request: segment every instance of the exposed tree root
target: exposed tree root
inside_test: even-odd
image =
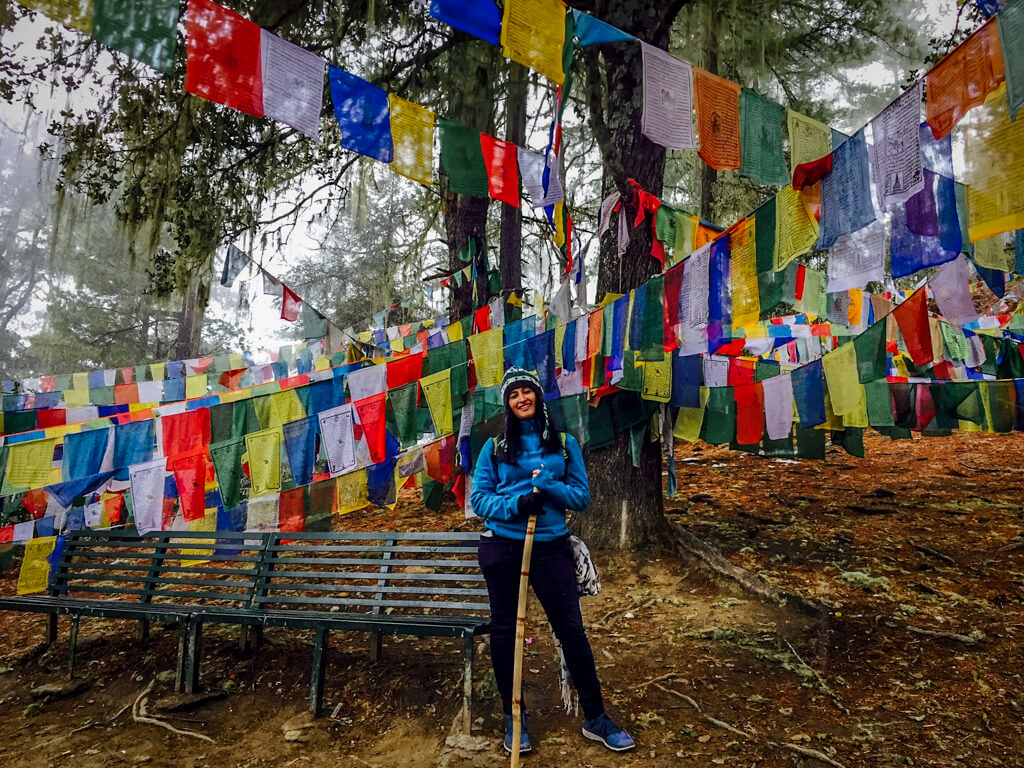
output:
[[[146,709],[145,697],[149,695],[155,684],[155,678],[149,684],[139,695],[132,706],[132,717],[135,722],[150,724],[162,727],[178,735],[194,737],[212,743],[216,743],[213,739],[203,734],[188,730],[179,729],[162,720],[148,716]]]
[[[813,758],[832,766],[835,768],[845,768],[844,765],[834,760],[827,755],[815,749],[794,744],[786,743],[768,742],[768,745],[775,748],[786,749],[807,757]]]
[[[697,702],[692,697],[661,685],[662,684],[654,682],[653,685],[659,689],[684,701],[696,710],[698,714],[711,724],[717,727],[739,736],[749,739],[753,738],[753,735],[705,713]]]
[[[975,638],[970,636],[957,633],[934,630],[906,625],[906,629],[910,632],[915,634],[958,642],[971,646],[976,646],[980,642]]]

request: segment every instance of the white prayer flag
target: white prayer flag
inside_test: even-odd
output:
[[[653,142],[672,149],[694,149],[692,117],[693,81],[692,65],[648,44],[641,42],[643,62],[643,100],[642,133]]]
[[[924,179],[919,130],[922,98],[922,81],[918,80],[916,84],[895,100],[871,122],[873,146],[871,154],[873,179],[876,185],[876,193],[879,205],[884,210],[890,202],[904,202],[924,188]]]
[[[829,249],[827,293],[836,293],[853,289],[863,289],[870,281],[882,281],[884,277],[885,247],[885,229],[882,221],[876,221],[855,232],[839,237]]]
[[[162,459],[129,466],[129,473],[133,504],[135,524],[139,535],[145,535],[151,531],[163,529],[163,498],[165,474],[165,461]]]
[[[323,445],[328,458],[328,468],[331,475],[336,476],[352,469],[356,464],[354,449],[353,422],[352,404],[345,404],[322,412],[318,415]]]
[[[961,253],[956,259],[941,266],[935,274],[930,278],[929,283],[940,311],[945,318],[957,328],[978,319],[969,287],[969,268],[965,255]]]
[[[321,57],[303,49],[263,29],[261,33],[261,51],[263,104],[265,116],[295,128],[318,142],[324,83],[325,62]]]
[[[367,397],[379,394],[385,391],[386,385],[386,366],[382,364],[372,364],[359,370],[347,374],[347,379],[352,401],[358,401]]]
[[[550,161],[546,163],[544,153],[538,152],[519,146],[517,150],[517,157],[524,186],[527,191],[533,206],[538,208],[553,205],[564,200],[564,191],[559,178],[559,166],[558,157],[551,153]],[[546,193],[544,188],[543,177],[545,168],[550,168],[548,187]]]
[[[765,379],[762,383],[764,395],[765,424],[769,440],[779,440],[788,436],[791,432],[793,420],[793,394],[792,381],[789,373]]]

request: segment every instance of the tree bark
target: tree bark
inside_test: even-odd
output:
[[[175,345],[175,360],[181,360],[197,357],[200,351],[202,336],[202,328],[206,310],[209,302],[210,288],[207,280],[202,275],[190,274],[188,290],[183,297],[177,339]]]
[[[652,231],[647,220],[638,228],[631,228],[635,212],[628,180],[633,178],[647,191],[661,197],[665,168],[665,149],[649,141],[641,132],[643,70],[640,46],[602,46],[604,68],[601,73],[595,54],[587,54],[587,83],[591,125],[603,153],[603,196],[619,190],[626,202],[620,215],[629,217],[630,243],[620,258],[614,236],[607,236],[601,241],[597,289],[598,298],[606,292],[626,294],[658,271],[658,263],[651,257]],[[632,464],[629,431],[622,431],[612,446],[589,452],[587,462],[592,501],[587,513],[573,518],[573,527],[592,547],[639,550],[664,539],[669,527],[663,511],[661,443],[643,439],[638,468]],[[626,3],[616,0],[598,0],[593,10],[594,14],[658,47],[667,48],[670,25],[686,1],[680,0],[667,4],[650,0]]]
[[[522,288],[522,266],[521,255],[522,233],[522,216],[520,208],[503,203],[501,210],[501,225],[499,259],[499,265],[502,287],[502,298],[506,300],[512,292]],[[509,69],[508,96],[506,102],[506,140],[517,145],[523,145],[525,141],[526,124],[527,74],[523,66],[512,62]]]

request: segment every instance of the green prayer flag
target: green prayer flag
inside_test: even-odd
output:
[[[415,444],[419,437],[417,415],[417,404],[419,385],[418,380],[400,387],[388,390],[388,396],[394,416],[397,434],[403,449]]]
[[[779,364],[758,360],[755,363],[754,382],[760,382],[781,375],[781,368]]]
[[[802,428],[796,427],[797,447],[797,457],[804,459],[816,459],[825,460],[826,437],[826,433],[824,429],[806,428]]]
[[[1008,433],[1014,430],[1016,418],[1016,403],[1014,387],[1014,381],[987,381],[981,383],[982,390],[987,400],[991,417],[991,431],[1003,434]]]
[[[301,309],[302,315],[303,333],[305,340],[318,339],[326,337],[328,332],[328,320],[307,302],[303,302]]]
[[[210,407],[211,437],[211,443],[216,443],[228,440],[232,438],[242,436],[234,434],[233,430],[234,414],[234,407],[237,403],[223,403]]]
[[[890,392],[888,382],[883,378],[864,383],[865,394],[868,423],[871,427],[885,427],[894,426],[894,422]]]
[[[776,225],[776,199],[772,197],[757,209],[754,214],[755,224],[755,239],[756,269],[759,274],[768,271],[774,271],[774,260]],[[761,311],[765,310],[763,302]]]
[[[642,368],[638,368],[635,363],[637,354],[634,350],[624,350],[622,376],[616,385],[621,389],[639,392],[642,388],[643,384],[643,372]]]
[[[225,509],[232,509],[238,506],[241,500],[242,458],[246,446],[244,438],[240,437],[210,445],[210,455],[213,463],[222,500]]]
[[[489,193],[488,175],[481,145],[480,132],[472,129],[458,122],[438,117],[440,136],[442,169],[448,176],[449,192],[476,197],[488,197]]]
[[[337,491],[335,478],[308,485],[306,496],[306,510],[305,531],[310,532],[331,532],[333,523],[333,511],[336,503]]]
[[[864,332],[854,338],[853,342],[856,354],[859,383],[863,384],[880,379],[885,379],[887,374],[886,339],[886,320],[882,319],[868,327]]]
[[[785,159],[782,141],[782,124],[785,118],[785,108],[747,89],[743,89],[740,94],[740,132],[742,159],[741,176],[751,178],[765,185],[783,186],[790,183],[790,175]]]
[[[660,362],[664,360],[664,277],[660,275],[649,279],[647,286],[641,322],[640,339],[639,360],[649,362]]]
[[[965,335],[957,328],[945,321],[940,321],[940,327],[943,340],[947,354],[952,361],[961,361],[965,360],[968,352],[968,347]]]
[[[959,419],[971,422],[983,427],[985,422],[984,410],[980,395],[979,382],[974,381],[966,383],[972,390],[956,408],[956,414]]]
[[[792,430],[788,436],[778,440],[771,440],[765,431],[762,440],[765,456],[771,458],[793,458],[795,453]]]
[[[177,30],[180,8],[180,0],[95,0],[92,36],[104,45],[119,51],[164,73],[173,74],[177,43]]]
[[[1013,379],[1024,378],[1024,357],[1022,357],[1018,342],[1008,338],[1002,340],[1001,345],[1001,362],[998,363],[997,372],[997,378],[1002,379]]]
[[[841,443],[844,450],[849,454],[856,457],[861,458],[865,457],[863,438],[863,428],[855,427],[846,427],[841,434]]]
[[[1005,69],[1007,104],[1011,119],[1016,119],[1019,110],[1024,104],[1024,47],[1020,43],[1024,34],[1024,3],[1016,2],[1000,3],[997,21]]]
[[[587,443],[587,430],[588,412],[591,410],[587,404],[587,395],[583,393],[549,400],[547,404],[552,422],[557,431],[571,433],[580,445],[584,447]]]
[[[1000,350],[1000,341],[993,337],[986,335],[979,335],[985,354],[985,361],[981,367],[981,372],[988,375],[996,376],[998,369],[998,364],[997,362]]]
[[[91,404],[98,406],[112,406],[114,403],[114,387],[94,387],[89,390]]]
[[[708,390],[709,394],[705,417],[703,421],[701,439],[709,443],[717,445],[730,443],[735,439],[736,425],[736,407],[732,387],[713,387]]]

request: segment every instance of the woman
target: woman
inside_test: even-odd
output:
[[[591,501],[585,466],[578,443],[571,435],[558,435],[550,422],[538,378],[531,372],[513,367],[504,374],[501,392],[505,408],[504,435],[485,444],[476,462],[471,495],[472,508],[483,518],[486,529],[479,544],[479,562],[488,587],[491,611],[491,649],[493,666],[506,717],[504,748],[511,753],[513,728],[512,693],[515,630],[522,555],[528,516],[538,515],[529,579],[560,643],[585,716],[582,734],[617,752],[633,749],[636,745],[627,733],[612,722],[605,712],[593,656],[580,613],[573,554],[566,522],[566,510],[583,511]],[[531,751],[524,712],[520,753]]]

